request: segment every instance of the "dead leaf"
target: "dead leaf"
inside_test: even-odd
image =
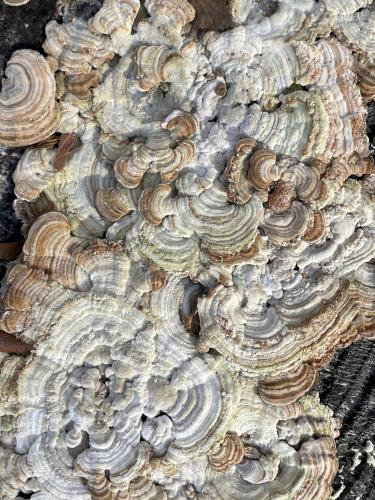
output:
[[[196,9],[196,15],[192,24],[198,31],[203,30],[209,30],[222,31],[234,26],[233,20],[228,8],[227,0],[189,0],[189,3]]]
[[[9,243],[0,243],[0,259],[10,261],[16,258],[22,250],[23,242],[11,242]]]
[[[63,134],[60,138],[57,152],[54,161],[54,167],[57,171],[61,171],[65,166],[66,161],[72,153],[76,151],[81,148],[82,144],[79,138],[76,134],[72,133],[66,133],[68,134]]]
[[[60,139],[60,136],[56,134],[54,134],[52,135],[46,139],[37,143],[36,146],[36,148],[41,149],[48,149],[52,148],[56,145],[57,145]]]
[[[3,352],[13,354],[21,354],[30,352],[32,350],[32,346],[23,342],[12,335],[0,330],[0,352]]]

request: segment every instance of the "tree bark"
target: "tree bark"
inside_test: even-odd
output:
[[[336,441],[339,463],[339,470],[333,485],[334,492],[344,488],[339,496],[340,500],[366,500],[375,499],[374,467],[367,463],[368,455],[364,450],[367,440],[375,443],[375,341],[365,340],[338,352],[328,366],[320,371],[319,381],[317,387],[322,402],[331,408],[336,416],[342,420],[341,435]],[[357,461],[357,466],[353,468]]]

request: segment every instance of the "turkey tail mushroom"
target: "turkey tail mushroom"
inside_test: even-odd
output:
[[[13,147],[30,145],[47,138],[57,129],[60,117],[58,106],[55,100],[56,86],[53,74],[47,61],[41,54],[32,50],[19,50],[14,53],[8,63],[5,73],[7,78],[4,80],[0,97],[0,144]]]

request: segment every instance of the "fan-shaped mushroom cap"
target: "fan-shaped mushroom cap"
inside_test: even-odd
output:
[[[14,53],[8,63],[5,73],[7,78],[3,81],[2,90],[0,94],[0,144],[14,147],[29,145],[45,139],[55,131],[59,122],[60,114],[55,98],[56,86],[53,74],[47,61],[41,54],[32,50],[19,50]]]

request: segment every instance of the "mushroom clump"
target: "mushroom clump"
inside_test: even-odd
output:
[[[230,0],[217,26],[197,0],[105,0],[83,10],[84,0],[60,0],[61,23],[52,19],[46,26],[45,57],[31,50],[17,51],[10,60],[0,99],[0,144],[28,146],[14,173],[16,212],[22,223],[26,241],[19,259],[9,264],[2,288],[0,414],[0,493],[5,499],[28,493],[32,498],[85,499],[328,499],[337,466],[335,442],[340,424],[312,391],[319,368],[329,361],[336,349],[375,335],[375,171],[366,130],[366,103],[375,98],[375,18],[367,0],[265,1]]]

